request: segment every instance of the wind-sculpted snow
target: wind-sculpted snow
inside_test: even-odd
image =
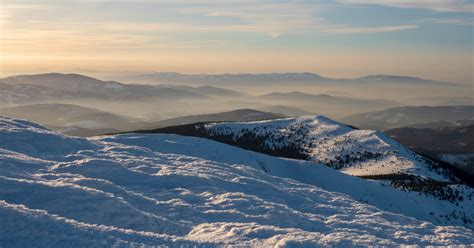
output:
[[[60,160],[66,154],[80,150],[97,149],[96,145],[83,139],[75,139],[67,136],[59,135],[39,125],[23,120],[16,120],[0,117],[0,140],[3,145],[8,145],[9,150],[31,155],[38,158],[55,157]]]
[[[162,245],[179,246],[202,246],[239,245],[245,246],[390,245],[404,244],[431,245],[468,245],[474,243],[474,231],[458,226],[441,226],[381,209],[356,199],[358,190],[351,194],[334,192],[341,185],[359,185],[364,189],[376,188],[378,184],[351,177],[317,164],[276,158],[243,150],[207,140],[170,135],[124,135],[90,139],[71,138],[48,131],[36,124],[0,117],[0,247],[29,247],[34,246],[55,247],[154,246]],[[309,176],[331,171],[335,183],[325,180],[318,187],[317,177],[312,181]],[[307,175],[300,182],[296,176],[301,173]],[[290,172],[290,178],[280,177],[286,171]],[[439,211],[446,206],[438,205]],[[214,153],[210,151],[220,146]],[[420,202],[428,202],[421,197]]]

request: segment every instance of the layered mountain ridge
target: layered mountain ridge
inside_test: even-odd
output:
[[[251,74],[247,73],[237,74],[184,74],[173,72],[155,72],[152,73],[128,76],[128,79],[146,82],[190,83],[217,83],[221,84],[236,83],[253,83],[257,82],[264,83],[286,83],[291,82],[314,83],[341,83],[345,84],[356,83],[361,84],[382,83],[398,83],[444,85],[457,86],[451,83],[432,80],[427,80],[415,77],[396,75],[369,75],[364,77],[345,79],[324,77],[317,74],[308,72],[282,73],[260,73]]]
[[[474,120],[474,106],[408,106],[404,107],[398,107],[387,109],[387,110],[362,113],[351,115],[343,119],[344,122],[362,128],[384,130],[407,126],[415,126],[419,124],[424,124],[434,122],[453,122],[461,120],[468,121]]]

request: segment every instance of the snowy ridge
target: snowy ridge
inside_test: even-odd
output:
[[[325,164],[353,175],[362,176],[367,175],[410,174],[440,181],[450,181],[454,179],[439,169],[432,168],[422,157],[410,151],[381,132],[369,130],[358,130],[322,116],[306,116],[285,119],[255,122],[213,123],[205,125],[206,132],[210,137],[217,136],[226,136],[238,141],[245,136],[255,137],[263,140],[263,149],[272,150],[287,147],[293,147],[308,160]]]
[[[195,124],[194,131],[182,132],[182,134],[207,138],[246,149],[276,156],[306,160],[321,163],[351,175],[376,180],[382,185],[390,186],[403,191],[415,192],[454,204],[458,204],[472,198],[474,194],[474,190],[467,185],[466,177],[441,165],[436,162],[414,153],[379,131],[365,130],[359,130],[329,119],[323,116],[307,116],[256,122],[230,122]],[[473,218],[461,216],[467,224],[472,223]],[[180,134],[178,127],[173,130]]]
[[[457,226],[440,226],[383,210],[359,201],[349,195],[333,192],[320,187],[292,179],[275,176],[264,171],[262,164],[275,174],[294,168],[299,168],[291,174],[297,175],[309,168],[309,175],[331,171],[337,182],[325,186],[336,187],[341,180],[379,188],[378,184],[351,177],[325,167],[307,162],[276,158],[247,151],[208,140],[171,135],[122,135],[91,139],[72,138],[51,132],[35,124],[0,117],[0,141],[0,155],[0,221],[2,228],[0,235],[0,246],[110,246],[193,245],[202,246],[235,245],[253,246],[378,245],[416,244],[421,245],[468,245],[474,243],[474,234],[472,230]],[[426,207],[447,211],[442,205]],[[237,154],[234,158],[225,153]],[[427,203],[422,196],[421,203]]]

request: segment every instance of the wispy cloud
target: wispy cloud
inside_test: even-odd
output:
[[[302,0],[110,0],[44,0],[0,0],[0,56],[6,64],[15,64],[22,69],[27,61],[42,67],[50,58],[57,65],[65,66],[95,63],[99,66],[106,64],[121,64],[126,68],[134,63],[137,67],[162,65],[175,67],[185,64],[190,68],[198,67],[204,70],[209,67],[234,70],[238,67],[264,70],[298,68],[321,68],[328,64],[347,69],[362,58],[373,57],[374,63],[365,66],[372,68],[380,66],[406,66],[407,70],[414,70],[421,65],[429,65],[437,61],[444,65],[437,68],[461,68],[466,78],[472,74],[472,32],[473,19],[467,14],[473,11],[473,1],[449,0],[330,0],[324,1]],[[458,58],[462,55],[467,58],[462,64]],[[390,6],[389,12],[379,6]],[[419,35],[410,35],[415,28]],[[390,59],[387,55],[388,51],[394,53]],[[416,61],[407,66],[407,60]],[[388,14],[387,19],[380,11]],[[454,59],[448,62],[447,57]]]
[[[244,44],[246,40],[238,40],[207,38],[205,34],[188,42],[168,38],[175,34],[245,33],[254,33],[265,34],[274,39],[289,33],[321,33],[343,35],[389,32],[397,32],[416,28],[416,25],[374,26],[367,27],[331,24],[318,15],[327,6],[320,4],[295,1],[264,1],[248,0],[244,2],[253,4],[244,4],[233,1],[205,1],[199,0],[192,3],[198,4],[192,7],[183,4],[173,5],[174,11],[179,15],[206,18],[206,22],[180,20],[134,21],[128,20],[118,21],[102,20],[87,21],[87,13],[77,13],[82,17],[80,22],[75,20],[63,20],[59,21],[51,20],[23,20],[19,22],[12,20],[4,25],[3,31],[9,34],[0,40],[5,50],[55,50],[74,51],[78,50],[107,49],[131,49],[138,47],[145,49],[175,48],[180,49],[202,48],[207,46],[232,47]],[[20,7],[13,5],[8,13],[15,13],[14,9],[25,12],[29,8],[36,8],[36,5],[27,5]],[[167,1],[153,1],[154,3]],[[221,21],[227,18],[232,20]]]
[[[241,5],[237,6],[231,5],[210,6],[190,8],[182,8],[177,11],[182,14],[196,14],[208,17],[228,17],[240,19],[242,24],[215,25],[209,26],[192,26],[192,30],[204,30],[246,32],[257,32],[269,34],[271,37],[276,38],[286,33],[303,32],[314,32],[330,34],[353,34],[370,33],[397,32],[417,28],[417,25],[370,26],[357,26],[333,24],[326,20],[318,14],[327,8],[327,4],[294,1],[288,2],[283,1],[277,3],[270,1],[269,2],[252,5]]]
[[[474,18],[470,17],[472,18],[427,18],[419,20],[418,22],[423,23],[441,24],[456,25],[474,25]]]
[[[416,25],[400,25],[398,26],[391,26],[369,27],[335,27],[328,29],[329,34],[330,33],[343,34],[349,34],[368,33],[377,33],[392,32],[396,32],[418,28],[418,26]]]
[[[465,12],[469,13],[474,11],[474,2],[470,0],[408,0],[339,0],[340,3],[353,4],[368,4],[386,6],[396,7],[403,8],[412,8],[427,9],[436,11],[459,12]]]
[[[178,12],[182,14],[188,14],[199,15],[210,18],[215,18],[217,24],[221,18],[233,18],[239,21],[233,24],[228,24],[221,26],[222,28],[237,31],[242,31],[247,30],[251,32],[261,32],[266,33],[273,37],[277,37],[287,32],[307,28],[313,27],[320,24],[321,20],[316,14],[324,8],[323,4],[294,1],[253,1],[253,4],[217,4],[207,5],[190,8],[179,8]]]

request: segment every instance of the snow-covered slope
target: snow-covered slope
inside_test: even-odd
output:
[[[184,154],[190,156],[231,164],[242,164],[262,170],[271,175],[293,179],[301,182],[318,186],[330,191],[346,194],[357,200],[377,207],[387,211],[398,213],[439,224],[446,225],[463,225],[473,228],[474,210],[473,206],[474,196],[472,189],[464,186],[460,187],[461,193],[466,196],[465,200],[452,202],[438,199],[430,195],[421,195],[417,192],[406,192],[381,185],[377,182],[362,179],[341,173],[324,165],[300,160],[289,160],[252,152],[206,139],[164,134],[145,136],[141,134],[131,134],[102,138],[102,140],[115,142],[123,144],[143,146],[155,151]]]
[[[339,123],[323,116],[307,116],[301,117],[251,122],[231,122],[211,123],[202,125],[206,136],[219,140],[227,139],[241,145],[251,143],[256,149],[286,153],[291,149],[292,153],[287,157],[301,158],[325,164],[353,175],[384,175],[398,173],[411,174],[441,181],[449,181],[453,179],[444,174],[442,170],[436,169],[421,157],[407,149],[381,132],[369,130],[359,130]]]
[[[342,171],[348,174],[369,179],[375,179],[383,184],[387,184],[404,191],[415,191],[454,203],[469,197],[472,191],[467,185],[465,175],[453,170],[417,154],[409,150],[379,131],[361,130],[339,123],[322,116],[304,116],[306,117],[287,118],[274,120],[250,122],[235,122],[203,123],[165,128],[144,132],[165,133],[172,133],[207,138],[243,148],[275,156],[313,161]]]
[[[431,245],[474,244],[474,234],[472,230],[457,226],[440,226],[387,211],[360,201],[357,195],[363,192],[358,186],[366,189],[365,198],[370,198],[372,187],[384,191],[378,184],[351,177],[314,163],[277,158],[244,150],[208,140],[172,135],[134,134],[91,139],[72,138],[55,133],[31,122],[0,118],[0,246],[92,246],[131,246],[168,244],[173,246],[186,245],[208,246],[225,245],[263,246],[268,245],[294,246],[335,245],[339,246],[358,245],[387,245],[406,244]],[[419,207],[436,211],[446,211],[446,205],[431,205]],[[346,193],[335,192],[337,188],[346,188]],[[386,193],[399,192],[386,187]],[[421,195],[420,203],[429,203]],[[403,197],[397,205],[405,205]],[[291,178],[280,177],[287,173]]]

